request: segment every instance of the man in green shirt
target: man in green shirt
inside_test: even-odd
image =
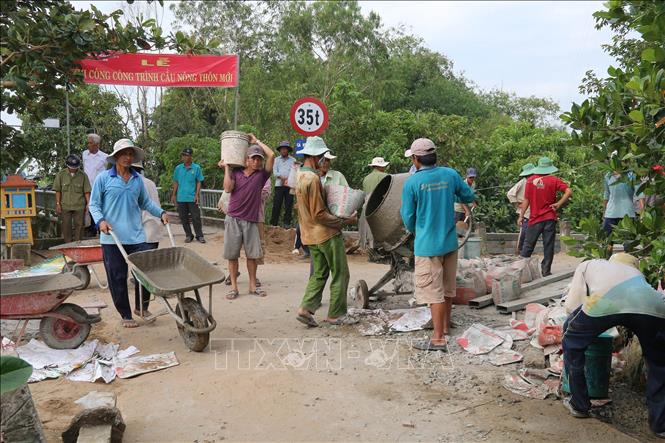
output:
[[[347,187],[349,186],[347,180],[341,172],[331,169],[331,161],[338,157],[329,153],[331,152],[326,152],[324,155],[323,160],[319,168],[318,173],[321,178],[321,182],[324,187],[330,184]]]
[[[81,240],[82,236],[84,220],[84,216],[88,208],[91,190],[91,186],[88,178],[86,174],[80,171],[81,161],[78,156],[71,154],[66,159],[66,168],[57,173],[54,181],[53,189],[56,193],[56,213],[60,215],[62,233],[65,243]]]
[[[362,188],[365,193],[365,199],[364,208],[366,208],[370,197],[370,195],[382,179],[389,175],[385,171],[389,163],[385,161],[383,157],[375,157],[368,166],[372,168],[372,172],[363,179]],[[365,216],[365,211],[364,209],[358,223],[359,233],[359,245],[362,250],[368,251],[371,262],[373,259],[373,255],[371,251],[374,249],[373,237]]]
[[[368,166],[372,168],[372,172],[364,178],[362,185],[363,190],[368,197],[382,179],[388,175],[385,171],[389,163],[385,161],[383,157],[375,157],[372,161]]]

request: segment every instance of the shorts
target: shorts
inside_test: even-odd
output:
[[[455,212],[454,215],[454,221],[457,222],[461,221],[465,221],[466,217],[466,214],[463,212]]]
[[[239,258],[241,247],[244,247],[245,255],[247,259],[257,259],[262,258],[263,254],[258,226],[258,223],[240,219],[227,215],[224,222],[225,228],[223,255],[226,260],[235,260]]]
[[[415,265],[414,278],[415,288],[414,295],[418,304],[426,304],[443,303],[446,297],[450,299],[455,298],[456,288],[457,250],[442,256],[428,257],[415,256]]]

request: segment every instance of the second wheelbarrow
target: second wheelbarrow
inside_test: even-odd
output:
[[[212,315],[212,286],[225,280],[225,275],[221,270],[190,249],[175,246],[169,224],[166,225],[173,247],[132,253],[128,255],[113,231],[109,231],[131,270],[137,282],[162,301],[170,315],[175,319],[180,334],[186,346],[192,351],[201,352],[208,346],[210,332],[216,328],[216,322]],[[208,309],[204,309],[199,289],[208,285]],[[169,298],[177,298],[177,303],[174,309],[169,302]],[[195,298],[184,296],[189,290],[194,293]],[[143,299],[143,289],[141,288],[141,299]]]
[[[71,242],[49,248],[61,252],[65,258],[66,263],[63,269],[64,273],[72,273],[81,280],[81,285],[75,289],[86,289],[90,283],[91,277],[91,271],[98,285],[102,289],[108,289],[108,283],[102,283],[94,268],[90,265],[103,262],[103,258],[102,247],[98,239],[91,239],[81,241]]]

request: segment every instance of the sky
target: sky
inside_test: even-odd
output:
[[[595,30],[592,13],[603,8],[601,1],[513,1],[440,1],[409,2],[395,1],[360,1],[363,13],[377,12],[386,27],[405,26],[409,32],[422,38],[426,47],[444,54],[453,61],[456,72],[461,73],[482,90],[499,89],[525,96],[549,97],[559,104],[562,111],[569,110],[572,102],[579,102],[584,99],[577,90],[586,71],[592,69],[602,76],[614,60],[602,51],[601,44],[610,42],[611,34],[606,30]],[[105,13],[122,7],[121,1],[73,1],[77,9],[87,9],[92,2]],[[173,28],[169,25],[174,18],[167,1],[162,9],[156,1],[152,4],[159,10],[165,34]],[[17,120],[3,113],[2,119],[16,125]]]

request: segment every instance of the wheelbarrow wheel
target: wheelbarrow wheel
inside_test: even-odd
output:
[[[369,291],[367,283],[363,280],[359,280],[356,284],[355,291],[355,298],[353,301],[353,305],[357,308],[365,309],[369,308]]]
[[[182,318],[187,324],[196,328],[204,328],[208,326],[208,317],[206,312],[202,306],[193,298],[183,298],[176,308],[176,314]],[[187,331],[184,326],[177,324],[179,332],[187,348],[196,352],[201,352],[206,348],[209,342],[209,333],[198,333]]]
[[[75,262],[67,262],[64,268],[65,272],[71,273],[81,280],[81,285],[74,289],[81,290],[86,289],[89,285],[91,279],[91,275],[87,265],[76,265]]]
[[[52,317],[45,317],[40,320],[39,331],[42,339],[48,346],[54,349],[73,349],[83,343],[90,333],[91,327],[90,323],[82,323],[77,320],[87,318],[87,314],[85,310],[79,306],[74,304],[64,303],[55,310],[56,313],[68,316],[74,319],[74,321],[67,321]]]

